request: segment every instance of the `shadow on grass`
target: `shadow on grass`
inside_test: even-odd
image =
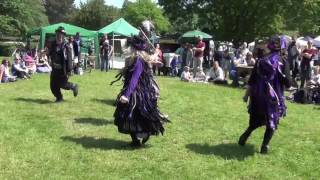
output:
[[[112,106],[115,106],[115,100],[111,99],[92,99],[92,101],[104,104]]]
[[[74,143],[82,145],[84,148],[89,149],[94,148],[104,150],[130,150],[139,149],[130,146],[130,142],[128,142],[116,140],[105,138],[99,138],[83,136],[84,137],[77,137],[65,136],[60,138],[65,141],[75,142]],[[148,146],[141,146],[144,148],[148,148]]]
[[[43,99],[39,99],[25,98],[17,98],[13,100],[18,101],[19,101],[31,103],[43,104],[47,104],[54,103],[54,102],[49,100]]]
[[[243,161],[246,157],[254,155],[255,151],[254,150],[254,146],[249,144],[243,147],[235,143],[230,143],[232,144],[222,144],[211,146],[207,144],[189,144],[185,147],[196,153],[207,155],[212,155],[219,156],[225,159],[235,159],[241,161]]]
[[[91,118],[76,118],[73,120],[77,123],[86,124],[90,124],[98,126],[108,125],[109,124],[113,124],[113,121],[107,120],[107,119]]]

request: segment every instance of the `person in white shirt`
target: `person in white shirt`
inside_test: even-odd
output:
[[[227,84],[227,81],[225,79],[224,73],[222,68],[220,67],[218,62],[216,60],[213,64],[212,68],[210,68],[207,78],[209,82],[212,82],[216,84]]]
[[[20,56],[16,56],[16,57],[13,64],[12,69],[12,73],[13,75],[18,77],[19,78],[24,79],[31,78],[29,74],[28,70],[23,64],[21,61],[21,60]]]
[[[314,85],[320,86],[320,66],[316,66],[314,70],[314,74],[311,79],[310,84],[311,86]]]
[[[197,71],[195,75],[194,82],[205,82],[206,80],[206,76],[202,69],[199,67],[197,67]]]
[[[184,70],[181,75],[181,81],[190,82],[192,79],[189,69],[189,68],[190,67],[186,66],[185,65]]]
[[[246,56],[248,52],[250,52],[248,48],[247,49],[247,44],[248,43],[244,42],[241,48],[241,54],[244,58]]]
[[[9,68],[10,64],[8,60],[7,59],[3,59],[1,64],[0,67],[0,83],[3,83],[12,82],[16,81],[16,77],[11,75],[10,76]]]
[[[255,64],[255,59],[253,58],[253,54],[250,52],[248,52],[245,57],[246,58],[241,58],[234,61],[235,66],[254,66]]]

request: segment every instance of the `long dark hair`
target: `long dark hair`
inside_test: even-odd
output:
[[[10,61],[7,59],[5,58],[3,59],[1,64],[3,65],[7,62],[8,62],[8,66],[10,66]]]

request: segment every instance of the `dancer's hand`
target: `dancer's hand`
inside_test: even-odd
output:
[[[120,102],[125,104],[129,102],[128,98],[125,96],[121,96],[119,100],[120,100]]]
[[[246,104],[248,100],[248,98],[250,96],[245,95],[244,97],[243,95],[243,100]]]

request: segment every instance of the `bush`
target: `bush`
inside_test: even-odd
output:
[[[16,49],[16,45],[10,45],[4,44],[0,44],[0,56],[11,56],[15,49]]]

